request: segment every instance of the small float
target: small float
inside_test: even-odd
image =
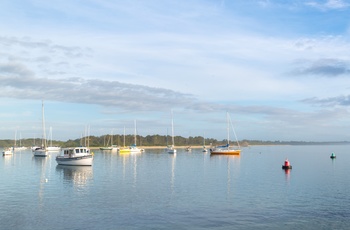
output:
[[[333,151],[332,154],[330,156],[331,159],[335,159],[336,157],[336,156]]]
[[[282,166],[282,169],[292,169],[292,166],[291,166],[289,161],[288,160],[287,158]]]

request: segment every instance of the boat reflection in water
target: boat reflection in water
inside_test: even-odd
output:
[[[61,172],[63,172],[63,177],[64,181],[67,181],[75,185],[80,186],[84,186],[90,181],[93,179],[93,171],[92,167],[86,166],[73,166],[61,165],[57,165],[56,167],[56,171]]]

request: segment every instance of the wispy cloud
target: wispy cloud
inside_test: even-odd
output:
[[[342,95],[340,96],[324,98],[312,97],[314,98],[309,98],[302,100],[302,102],[314,105],[325,107],[345,106],[349,106],[350,104],[350,95]]]
[[[116,107],[125,110],[131,111],[136,109],[139,111],[168,110],[173,107],[182,107],[191,104],[195,99],[193,96],[170,90],[151,87],[139,85],[127,84],[116,81],[108,81],[93,79],[88,80],[81,78],[57,79],[30,77],[23,76],[14,78],[11,76],[5,76],[1,75],[0,80],[4,88],[0,94],[1,97],[22,98],[24,94],[26,99],[41,99],[64,102],[76,103],[93,104],[110,107]],[[16,67],[13,73],[18,73]]]
[[[339,59],[323,58],[325,59],[311,60],[301,60],[297,61],[297,69],[295,69],[292,73],[296,75],[307,75],[316,76],[331,77],[329,78],[342,76],[350,74],[350,61]]]
[[[347,2],[343,0],[328,0],[326,1],[321,2],[319,1],[310,1],[305,3],[306,5],[322,10],[334,10],[345,9],[350,7],[350,4]]]

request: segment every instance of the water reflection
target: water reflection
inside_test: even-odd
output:
[[[171,191],[172,193],[174,192],[175,184],[175,174],[176,158],[176,153],[175,153],[171,155],[170,156],[172,160],[171,161],[172,166],[171,167],[171,179],[170,183],[171,187]]]
[[[4,155],[6,156],[2,156],[3,162],[4,162],[4,166],[6,166],[6,167],[11,165],[13,161],[13,155]]]
[[[47,157],[37,157],[33,156],[32,158],[36,167],[40,172],[39,187],[38,195],[39,199],[39,203],[40,211],[44,206],[44,193],[46,184],[48,181],[47,172],[47,165],[51,166],[50,165],[49,160],[49,156]]]
[[[90,180],[93,178],[93,170],[91,166],[73,166],[57,165],[56,167],[56,171],[61,172],[63,172],[63,179],[77,186],[85,186],[88,182]]]
[[[233,184],[239,176],[240,166],[240,155],[210,155],[210,160],[219,162],[219,164],[226,164],[227,184],[227,195],[230,195],[231,191],[231,187],[233,187],[232,183]]]

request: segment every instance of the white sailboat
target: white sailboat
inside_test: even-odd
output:
[[[130,153],[130,148],[129,148],[125,146],[125,134],[126,136],[125,131],[125,126],[124,126],[123,141],[123,147],[119,149],[119,153]]]
[[[15,151],[16,143],[16,131],[15,133],[15,137],[14,146],[12,147],[4,148],[3,153],[2,151],[3,156],[8,156],[13,155],[14,151]]]
[[[202,152],[208,152],[208,151],[205,145],[205,138],[203,134],[203,148]]]
[[[236,148],[230,147],[230,143],[229,128],[231,122],[229,115],[227,111],[227,144],[222,146],[217,146],[210,150],[211,155],[240,155],[241,149],[240,151],[240,146],[236,136],[235,132],[234,132],[237,144],[238,147]],[[234,130],[232,126],[233,132]]]
[[[134,144],[130,146],[130,152],[133,153],[140,153],[144,150],[139,148],[137,146],[137,134],[136,123],[136,119],[134,122]]]
[[[176,152],[175,146],[174,143],[174,127],[173,116],[173,112],[172,114],[172,119],[171,123],[172,127],[172,144],[171,146],[167,146],[167,153],[171,154],[175,154]]]
[[[47,150],[50,152],[57,152],[61,150],[61,147],[57,146],[53,146],[52,143],[52,138],[53,140],[52,133],[52,127],[50,127],[50,134],[49,132],[50,138],[50,146],[47,147]]]
[[[134,142],[131,146],[122,148],[118,151],[121,153],[140,153],[144,151],[144,149],[141,149],[137,147],[137,138],[136,123],[136,119],[134,122]],[[124,147],[125,145],[125,126],[124,128]]]
[[[15,136],[15,142],[14,151],[20,151],[28,149],[24,146],[22,146],[21,139],[22,141],[21,132],[20,135],[20,141],[19,139],[20,143],[18,147],[17,144],[17,131],[16,129]]]
[[[47,146],[46,139],[45,125],[44,108],[44,104],[42,100],[42,128],[43,134],[42,139],[42,143],[41,147],[34,149],[34,156],[39,157],[44,157],[48,156]]]

